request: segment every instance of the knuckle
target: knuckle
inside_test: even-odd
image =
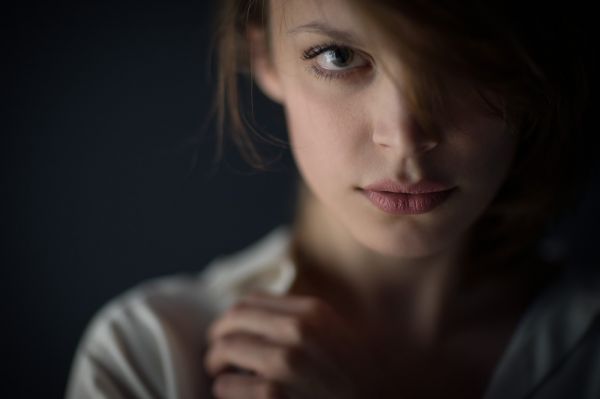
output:
[[[218,340],[216,344],[221,348],[226,348],[230,347],[232,348],[236,348],[247,343],[247,337],[241,333],[237,333],[233,332],[223,336]]]
[[[294,346],[282,348],[273,352],[273,356],[271,358],[270,367],[273,378],[284,380],[288,380],[299,368],[302,356],[300,349]]]
[[[236,333],[230,333],[221,336],[214,340],[210,346],[210,349],[213,354],[223,354],[233,351],[237,350],[243,343],[243,337]]]
[[[212,324],[210,326],[207,331],[207,337],[212,341],[219,339],[223,334],[227,327],[227,323],[225,319],[224,318],[219,320],[218,320]]]
[[[283,332],[292,342],[296,344],[301,342],[305,340],[307,333],[307,328],[306,324],[302,319],[291,317],[286,319],[283,326]]]

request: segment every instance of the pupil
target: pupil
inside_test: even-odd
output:
[[[351,61],[352,57],[352,53],[350,49],[336,48],[338,49],[331,50],[328,57],[330,61],[334,65],[338,67],[343,67],[347,65]]]

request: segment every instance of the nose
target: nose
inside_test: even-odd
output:
[[[375,144],[389,151],[398,152],[403,158],[416,157],[433,149],[439,145],[439,134],[431,129],[424,129],[419,122],[409,106],[407,98],[402,89],[390,79],[383,79],[375,89],[374,99],[371,103],[372,125],[372,139]]]

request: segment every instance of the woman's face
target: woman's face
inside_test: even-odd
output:
[[[344,0],[272,0],[270,5],[271,19],[271,64],[264,59],[255,63],[255,77],[267,95],[282,104],[285,110],[293,155],[306,184],[334,218],[342,224],[356,240],[378,253],[398,257],[416,258],[435,254],[458,242],[490,203],[505,178],[515,152],[516,142],[501,119],[490,116],[460,94],[454,98],[465,100],[447,105],[454,119],[453,125],[439,120],[440,127],[434,136],[421,129],[407,106],[401,60],[390,51],[370,49],[365,44],[369,35]],[[444,188],[453,189],[443,202],[431,207],[432,198],[412,196],[413,200],[386,203],[392,208],[400,206],[400,211],[391,213],[376,206],[366,195],[365,187],[383,180],[409,185],[429,181],[437,182]]]

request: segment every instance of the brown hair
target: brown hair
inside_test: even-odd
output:
[[[579,150],[584,147],[582,135],[582,119],[587,97],[587,77],[584,65],[583,34],[576,28],[577,19],[567,9],[546,3],[541,7],[502,1],[473,1],[452,2],[413,0],[396,1],[386,0],[373,1],[349,0],[348,5],[356,8],[366,23],[371,24],[385,37],[401,38],[393,41],[407,66],[411,84],[411,107],[425,128],[435,128],[435,114],[443,108],[446,82],[457,79],[473,83],[488,110],[504,118],[512,133],[518,135],[519,143],[516,157],[506,180],[491,205],[472,229],[472,255],[484,259],[495,259],[501,264],[512,258],[529,255],[539,237],[577,197],[584,157],[578,157]],[[224,0],[220,16],[218,36],[219,68],[217,99],[219,138],[223,139],[226,123],[233,139],[247,161],[256,168],[266,167],[248,131],[262,141],[281,143],[261,135],[246,122],[241,110],[237,76],[249,72],[249,57],[245,34],[249,25],[268,27],[268,0]]]

